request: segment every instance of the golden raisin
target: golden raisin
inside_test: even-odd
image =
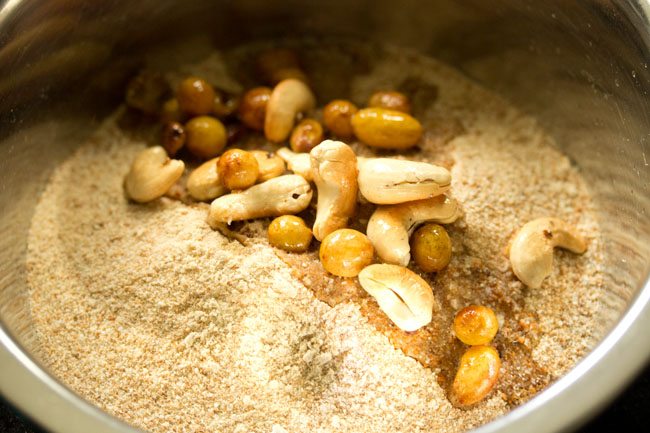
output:
[[[471,305],[462,309],[456,314],[453,325],[454,332],[458,339],[464,343],[470,345],[484,345],[490,343],[497,333],[499,325],[497,318],[493,310],[488,307],[476,305]]]
[[[291,215],[284,215],[274,219],[269,226],[268,230],[269,242],[276,247],[291,252],[303,252],[307,250],[313,237],[311,229],[307,226],[302,218]]]
[[[216,96],[214,88],[204,80],[196,77],[188,77],[181,82],[177,90],[176,96],[181,110],[186,113],[193,116],[209,114],[213,111],[215,96]]]
[[[229,94],[223,91],[215,91],[215,97],[214,99],[212,113],[216,116],[220,118],[225,118],[230,116],[234,114],[238,109],[240,102],[239,98],[235,95]]]
[[[403,93],[395,91],[378,91],[371,96],[368,102],[368,107],[373,107],[384,108],[399,111],[405,113],[410,114],[411,110],[411,105],[408,97]]]
[[[408,114],[399,111],[382,108],[364,108],[353,115],[351,121],[354,133],[358,139],[370,146],[379,148],[403,150],[415,146],[418,142],[422,134],[423,130],[420,122]]]
[[[201,158],[206,159],[212,158],[218,155],[225,147],[227,138],[225,128],[219,120],[209,116],[200,116],[192,119],[186,123],[185,128],[187,136],[186,141],[186,148],[193,154]]]
[[[265,87],[257,87],[247,91],[243,96],[238,110],[239,118],[243,124],[252,129],[259,131],[263,131],[265,122],[266,108],[272,92],[272,89]]]
[[[239,149],[230,149],[222,154],[217,163],[217,170],[219,179],[223,186],[231,190],[238,190],[245,189],[255,184],[259,174],[259,167],[258,162],[254,155],[249,152]]]
[[[436,272],[441,270],[449,264],[451,258],[452,250],[451,241],[447,232],[441,225],[430,223],[422,226],[414,233],[411,239],[411,250],[414,261],[423,272]]]
[[[179,122],[183,121],[184,116],[180,109],[177,98],[171,98],[164,102],[162,106],[160,117],[161,117],[161,121],[165,122],[174,121]]]
[[[358,112],[358,108],[352,102],[345,100],[333,100],[324,107],[323,112],[323,122],[326,128],[332,132],[336,136],[342,138],[351,138],[354,134],[351,119],[354,114]]]
[[[319,254],[321,262],[326,271],[338,276],[347,277],[353,277],[358,275],[361,270],[373,262],[374,249],[369,239],[361,232],[351,229],[343,228],[345,229],[339,229],[331,233],[324,238],[320,247]]]
[[[184,146],[186,139],[186,135],[184,127],[178,122],[171,121],[164,124],[162,130],[162,136],[161,138],[162,144],[169,156],[173,156]]]
[[[463,354],[460,360],[458,369],[453,382],[450,393],[450,399],[455,406],[464,407],[469,407],[483,400],[490,392],[498,380],[501,363],[498,352],[493,348],[489,346],[480,345],[471,347]]]
[[[323,129],[321,125],[317,120],[311,119],[303,119],[294,129],[290,138],[290,147],[294,152],[303,153],[308,153],[312,149],[323,141]]]
[[[168,93],[169,88],[167,83],[162,75],[158,73],[147,71],[143,71],[128,82],[125,99],[127,105],[148,114],[157,114],[159,111]]]

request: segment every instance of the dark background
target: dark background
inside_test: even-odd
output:
[[[650,431],[650,366],[648,366],[642,374],[610,407],[580,430],[577,433],[611,432],[622,433],[640,433]],[[4,400],[0,399],[0,433],[47,433],[43,430],[38,428],[11,408]]]

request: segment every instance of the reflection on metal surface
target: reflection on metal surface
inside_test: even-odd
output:
[[[485,427],[485,431],[539,431],[555,431],[583,417],[609,397],[640,367],[650,350],[646,329],[650,324],[650,287],[646,282],[650,268],[650,70],[650,3],[645,0],[622,1],[600,0],[578,2],[518,0],[419,1],[351,0],[269,2],[261,0],[176,2],[168,0],[86,2],[82,0],[8,0],[0,10],[0,170],[3,174],[0,186],[0,341],[0,365],[8,374],[0,376],[0,390],[30,414],[57,431],[126,432],[127,427],[110,421],[52,381],[9,340],[8,333],[37,356],[25,295],[24,262],[26,236],[37,195],[55,164],[67,155],[92,129],[92,121],[121,99],[124,81],[148,49],[187,37],[209,37],[217,47],[254,39],[308,34],[341,36],[409,46],[447,61],[538,117],[587,178],[601,209],[600,219],[610,257],[608,273],[610,291],[601,299],[607,306],[629,311],[603,345],[558,384],[513,413]],[[30,397],[37,391],[48,404],[39,405]],[[603,326],[612,326],[616,318],[604,318]],[[7,375],[25,386],[10,386]]]
[[[5,45],[0,48],[0,65],[8,65],[19,61],[24,62],[30,59],[32,51],[43,51],[43,46],[55,40],[61,35],[69,34],[69,30],[77,24],[79,17],[71,14],[69,15],[56,16],[39,23],[32,28],[18,34]]]
[[[92,42],[76,42],[35,61],[26,63],[19,72],[10,73],[0,80],[0,94],[8,95],[12,94],[12,89],[21,89],[20,97],[27,98],[42,97],[40,93],[40,81],[48,80],[52,77],[64,76],[71,82],[78,80],[104,63],[111,52],[107,46]],[[17,104],[20,102],[8,97],[3,104]]]

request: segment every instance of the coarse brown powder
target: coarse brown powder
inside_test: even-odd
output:
[[[336,288],[335,278],[303,283],[294,276],[297,269],[314,265],[313,255],[295,256],[288,267],[264,239],[265,220],[247,225],[246,232],[254,238],[248,247],[229,241],[206,225],[207,204],[188,204],[166,197],[144,206],[127,202],[121,185],[132,158],[148,143],[117,125],[120,112],[105,122],[92,139],[56,170],[37,207],[29,239],[27,264],[33,316],[40,345],[39,358],[58,378],[94,404],[136,426],[156,432],[373,432],[464,431],[501,415],[567,371],[590,349],[602,331],[597,324],[602,307],[602,244],[592,202],[581,177],[534,121],[439,62],[395,50],[334,45],[302,52],[307,70],[325,59],[347,59],[347,65],[363,59],[368,65],[348,78],[345,91],[350,98],[361,105],[375,89],[404,86],[414,88],[415,113],[428,130],[420,149],[405,157],[440,163],[453,169],[452,195],[462,204],[464,216],[449,228],[455,252],[449,268],[429,279],[446,315],[470,303],[490,304],[498,313],[502,327],[495,343],[503,356],[502,382],[490,398],[470,410],[453,409],[444,394],[451,364],[427,362],[396,349],[396,331],[379,320],[370,298],[342,297],[335,302],[318,292],[318,282]],[[556,251],[554,272],[539,290],[528,290],[512,275],[504,250],[516,229],[532,218],[553,215],[576,225],[589,241],[588,252],[582,256]],[[186,71],[229,83],[226,71],[246,59],[245,50],[213,55],[205,63],[186,67]],[[324,77],[312,73],[316,90],[324,100],[341,95],[336,74]],[[366,146],[352,143],[359,155],[373,155]],[[450,361],[462,347],[457,341],[449,346]],[[444,325],[453,318],[440,316],[433,319]]]

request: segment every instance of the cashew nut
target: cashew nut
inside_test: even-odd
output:
[[[286,140],[292,131],[297,114],[314,108],[315,104],[315,97],[307,85],[303,82],[296,79],[290,78],[284,80],[277,84],[273,90],[267,105],[264,128],[265,136],[269,141],[278,143]]]
[[[428,163],[386,158],[371,158],[359,160],[359,174],[358,181],[360,190],[365,199],[376,204],[393,204],[430,198],[442,194],[451,186],[451,174],[447,169]]]
[[[557,246],[582,255],[586,250],[586,244],[583,238],[578,234],[576,229],[559,219],[546,217],[533,220],[522,226],[515,236],[510,247],[509,256],[513,271],[518,278],[530,288],[539,288],[546,277],[551,274],[553,261],[553,249]]]
[[[318,191],[317,213],[313,228],[314,235],[320,242],[330,233],[340,228],[346,227],[348,220],[355,213],[358,187],[357,180],[357,161],[354,151],[342,141],[325,140],[310,152],[312,172],[312,176]]]
[[[313,193],[310,185],[303,177],[296,175],[283,175],[253,186],[240,193],[233,193],[219,197],[212,202],[207,221],[212,228],[217,228],[220,223],[229,223],[236,221],[258,218],[271,217],[290,214],[295,214],[305,209],[309,206]]]
[[[228,191],[220,182],[217,169],[217,162],[219,158],[213,158],[202,164],[190,173],[186,185],[189,195],[193,198],[200,201],[205,201],[212,200],[228,192]]]
[[[296,153],[287,148],[281,148],[275,153],[287,163],[287,169],[303,177],[308,181],[312,181],[311,160],[309,153]]]
[[[379,306],[394,323],[401,329],[405,331],[415,331],[431,322],[433,309],[436,304],[432,289],[426,281],[405,267],[388,264],[374,264],[363,269],[358,276],[361,286],[371,295],[375,298]]]
[[[164,195],[175,183],[183,174],[185,166],[183,161],[170,159],[162,146],[154,146],[144,150],[137,155],[131,166],[130,170],[125,179],[124,185],[128,197],[134,201],[142,203],[151,201]]]
[[[410,250],[409,237],[419,224],[427,222],[436,222],[442,224],[447,224],[455,221],[460,215],[457,200],[441,195],[434,198],[399,204],[378,207],[372,215],[367,225],[367,235],[374,247],[379,257],[385,262],[407,266],[410,260]]]
[[[259,182],[263,182],[281,175],[285,173],[285,164],[283,159],[274,153],[259,150],[255,150],[250,152],[257,160],[259,168],[259,172],[257,180]]]

